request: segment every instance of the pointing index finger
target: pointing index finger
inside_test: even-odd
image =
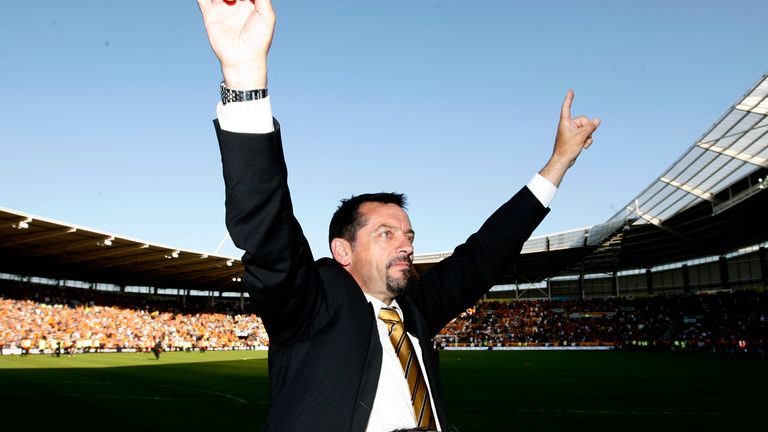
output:
[[[561,119],[566,120],[571,120],[571,107],[574,96],[574,93],[572,89],[569,89],[565,97],[561,110]]]

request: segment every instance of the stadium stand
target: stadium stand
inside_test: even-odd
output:
[[[605,298],[581,300],[529,300],[509,302],[487,301],[481,302],[445,327],[437,339],[441,348],[470,346],[498,348],[511,347],[583,347],[606,346],[624,349],[643,349],[729,353],[755,353],[764,356],[768,344],[768,293],[751,290],[693,295],[655,296],[640,298]]]
[[[157,302],[148,297],[135,294],[106,293],[88,290],[10,284],[6,281],[0,287],[0,342],[5,353],[21,353],[27,346],[35,353],[56,354],[58,349],[68,354],[95,352],[150,351],[159,340],[166,350],[212,350],[258,349],[268,346],[267,336],[260,319],[256,315],[218,311],[203,305],[184,305],[171,301]]]
[[[445,346],[504,347],[521,346],[603,345],[627,348],[645,347],[723,352],[765,352],[765,289],[768,285],[768,227],[764,216],[768,200],[768,74],[764,76],[664,172],[614,216],[602,224],[530,239],[488,297],[515,301],[484,301],[448,326],[438,341]],[[257,316],[247,313],[247,295],[241,287],[242,262],[234,258],[165,246],[0,208],[0,346],[6,352],[50,352],[51,343],[72,343],[76,350],[145,350],[161,339],[172,349],[186,349],[192,346],[220,349],[256,348],[268,344]],[[451,254],[447,252],[415,256],[414,278]]]
[[[446,326],[435,340],[436,347],[443,349],[467,348],[486,349],[578,348],[587,349],[598,347],[727,353],[745,353],[765,355],[768,344],[768,292],[751,290],[744,291],[632,298],[606,298],[555,300],[482,301]],[[165,350],[189,351],[262,349],[268,346],[268,338],[260,319],[252,314],[207,310],[205,305],[185,306],[171,301],[151,302],[147,296],[95,292],[91,290],[17,286],[5,282],[0,287],[0,343],[3,353],[74,354],[88,352],[149,352],[159,340]]]

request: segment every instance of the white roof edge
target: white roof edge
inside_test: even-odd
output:
[[[65,222],[49,218],[38,216],[17,210],[0,207],[0,211],[19,215],[21,217],[29,218],[53,224],[60,225],[67,228],[73,228],[79,231],[87,231],[108,237],[112,237],[137,243],[146,244],[155,247],[192,254],[205,255],[212,257],[225,259],[239,261],[239,258],[231,256],[215,254],[211,252],[204,252],[180,247],[165,245],[160,243],[147,241],[105,231]]]

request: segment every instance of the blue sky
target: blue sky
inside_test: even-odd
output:
[[[551,150],[560,105],[568,87],[575,90],[574,114],[597,116],[604,120],[593,145],[567,175],[549,214],[535,236],[605,222],[661,173],[768,70],[765,35],[768,12],[762,1],[473,1],[275,1],[278,25],[270,57],[270,85],[274,114],[282,124],[295,210],[317,256],[327,255],[326,225],[340,198],[359,193],[385,190],[408,193],[418,253],[448,251],[461,242],[500,204],[520,188],[546,162]],[[188,249],[212,252],[225,234],[222,176],[213,127],[220,75],[195,0],[135,1],[8,2],[0,15],[0,186],[0,206],[131,237]],[[240,256],[230,242],[220,253]]]

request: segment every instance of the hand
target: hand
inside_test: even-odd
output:
[[[267,56],[271,45],[276,19],[270,0],[197,0],[201,11],[211,47],[221,64],[225,84],[232,89],[250,89],[267,88]]]
[[[600,126],[600,118],[589,119],[585,116],[580,116],[575,119],[571,117],[571,107],[574,96],[573,90],[569,90],[563,103],[553,152],[549,161],[539,174],[546,178],[555,186],[559,186],[566,172],[574,163],[583,150],[589,147],[593,141],[592,133]]]

